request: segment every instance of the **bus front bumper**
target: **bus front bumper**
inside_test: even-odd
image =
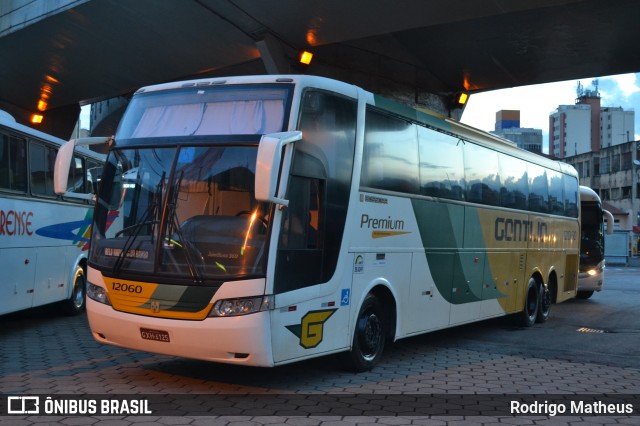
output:
[[[269,367],[273,366],[270,329],[270,319],[268,311],[241,316],[207,318],[201,321],[177,320],[142,316],[115,311],[112,307],[87,298],[87,314],[93,336],[98,342],[131,349],[155,353],[217,362]]]
[[[604,269],[593,269],[591,273],[587,272],[580,272],[578,275],[578,282],[577,291],[594,291],[598,292],[603,289],[604,275]]]

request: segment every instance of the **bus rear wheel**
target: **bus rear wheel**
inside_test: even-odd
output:
[[[73,285],[70,298],[62,302],[61,306],[61,310],[63,314],[71,316],[80,314],[84,311],[86,304],[86,285],[84,269],[80,266],[77,266],[74,274]]]
[[[386,337],[386,323],[382,307],[379,299],[369,293],[365,299],[358,315],[353,338],[351,351],[346,354],[346,364],[352,371],[362,372],[370,370],[379,362],[384,349]]]
[[[526,327],[530,327],[535,324],[539,309],[540,297],[540,293],[537,282],[534,278],[530,278],[525,291],[525,302],[523,310],[520,314],[520,324]]]
[[[546,286],[542,284],[539,287],[539,304],[536,319],[537,322],[540,323],[546,322],[550,316],[550,311],[552,303],[552,294],[550,285]]]

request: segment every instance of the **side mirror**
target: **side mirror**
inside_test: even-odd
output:
[[[268,134],[262,136],[258,149],[255,178],[255,198],[259,201],[264,201],[273,202],[284,206],[288,206],[288,200],[276,197],[276,190],[278,186],[283,149],[285,145],[302,139],[302,131],[293,131]]]
[[[87,200],[93,200],[93,194],[84,194],[67,192],[68,184],[69,171],[76,146],[83,146],[109,143],[113,139],[105,137],[93,137],[89,138],[72,139],[61,146],[57,153],[54,170],[54,192],[65,197]]]
[[[606,233],[609,234],[613,234],[614,232],[614,218],[612,214],[612,213],[607,210],[603,210],[603,214],[606,225]]]

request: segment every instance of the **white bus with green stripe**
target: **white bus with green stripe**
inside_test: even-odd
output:
[[[88,267],[88,319],[97,342],[158,353],[252,366],[274,366],[338,352],[356,370],[369,370],[379,361],[386,343],[422,333],[513,313],[526,327],[549,319],[551,304],[575,297],[579,254],[579,207],[577,174],[570,166],[518,149],[509,142],[461,124],[381,98],[350,84],[319,77],[285,75],[196,80],[145,87],[136,92],[121,122],[107,160],[96,205]],[[106,227],[115,214],[118,226]]]

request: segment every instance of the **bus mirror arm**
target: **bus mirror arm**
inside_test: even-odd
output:
[[[606,233],[609,234],[613,234],[614,230],[614,218],[611,212],[608,211],[603,209],[603,214],[606,224]]]
[[[298,141],[302,139],[302,132],[298,131],[293,131],[289,132],[284,132],[268,134],[262,136],[259,145],[256,164],[255,183],[255,200],[272,202],[286,207],[288,204],[288,200],[276,196],[276,190],[278,187],[278,179],[280,171],[284,146],[290,143]]]
[[[61,146],[56,156],[54,171],[54,192],[59,195],[63,195],[67,192],[68,176],[73,155],[76,144],[76,140],[71,140]]]

